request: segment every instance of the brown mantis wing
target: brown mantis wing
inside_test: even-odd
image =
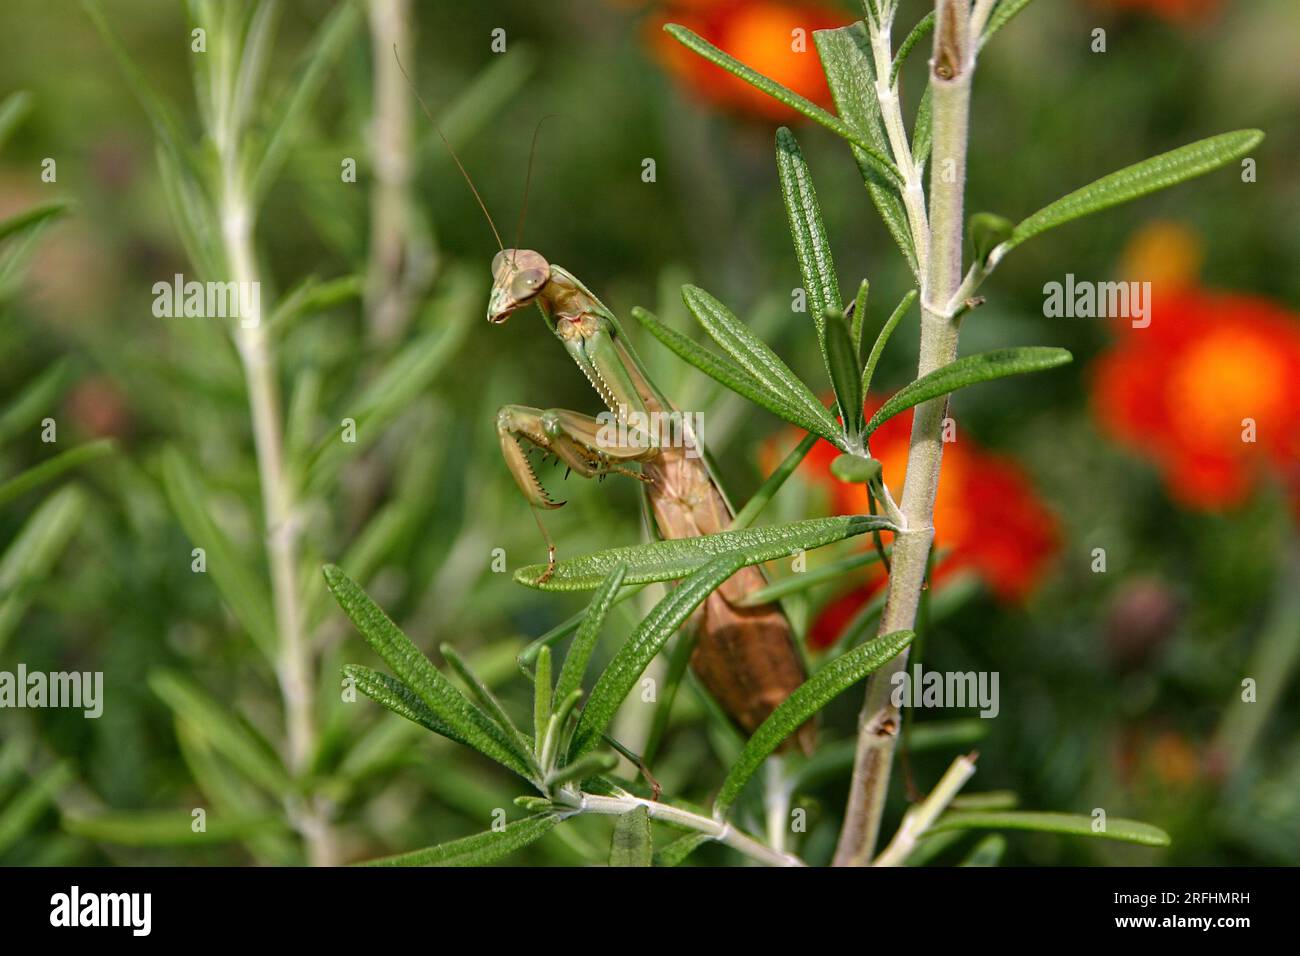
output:
[[[739,601],[767,584],[763,574],[756,566],[741,569],[708,597],[691,621],[697,636],[690,664],[707,690],[746,734],[751,734],[805,679],[804,668],[789,621],[776,603],[744,608]],[[734,513],[702,457],[691,457],[683,447],[660,447],[658,455],[642,463],[643,473],[653,480],[645,488],[658,529],[665,538],[686,538],[728,530]],[[648,383],[636,358],[616,339],[624,366],[631,371],[641,396],[651,396],[646,405],[668,406],[648,410],[666,412],[675,409]],[[809,721],[793,737],[803,751],[810,754],[815,740],[815,725]]]

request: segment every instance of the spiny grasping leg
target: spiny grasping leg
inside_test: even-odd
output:
[[[649,477],[626,466],[633,462],[646,462],[659,455],[659,449],[651,437],[637,430],[564,409],[543,410],[526,406],[506,405],[497,414],[497,429],[504,458],[511,473],[526,499],[535,509],[548,510],[560,507],[566,502],[554,500],[541,483],[528,459],[524,443],[553,455],[581,477],[593,478],[612,473],[624,474],[642,481],[651,481]],[[548,547],[547,569],[538,582],[543,583],[549,579],[555,569],[555,548],[539,517],[534,513]]]

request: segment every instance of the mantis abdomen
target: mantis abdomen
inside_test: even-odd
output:
[[[705,600],[693,623],[697,637],[691,660],[693,669],[711,695],[746,733],[751,733],[804,681],[804,671],[789,622],[779,607],[771,603],[753,607],[740,607],[739,601],[767,585],[764,576],[755,566],[741,569]],[[733,519],[725,500],[701,461],[676,448],[663,450],[657,458],[643,464],[643,472],[653,479],[649,498],[660,533],[667,538],[682,538],[725,531]],[[806,752],[812,749],[814,729],[810,723],[800,730],[797,740]]]

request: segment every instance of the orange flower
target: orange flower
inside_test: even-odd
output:
[[[1150,327],[1121,329],[1118,343],[1093,369],[1093,407],[1104,430],[1157,464],[1174,499],[1191,508],[1217,511],[1243,502],[1259,479],[1271,471],[1291,487],[1300,486],[1300,323],[1296,316],[1264,298],[1158,285],[1153,289]]]
[[[1212,774],[1209,762],[1195,744],[1184,735],[1174,730],[1161,730],[1153,732],[1140,728],[1124,727],[1119,733],[1114,761],[1121,783],[1133,790],[1156,790],[1160,792],[1173,793],[1186,790]]]
[[[1101,5],[1108,8],[1129,11],[1149,12],[1170,21],[1186,23],[1205,20],[1223,5],[1223,0],[1099,0]]]
[[[1057,521],[1038,498],[1021,468],[1013,460],[981,450],[970,438],[961,436],[946,444],[935,510],[936,546],[948,552],[935,569],[936,583],[963,571],[977,575],[1004,602],[1023,600],[1039,581],[1058,545]],[[830,464],[839,451],[821,440],[800,466],[803,479],[828,489],[834,514],[855,514],[868,512],[866,490],[860,485],[843,484],[831,476]],[[871,452],[882,464],[884,480],[896,497],[905,476],[912,417],[910,413],[891,418],[871,436]],[[881,568],[872,566],[863,586],[826,606],[809,631],[809,643],[816,647],[827,647],[837,639],[845,623],[885,582]],[[865,405],[868,417],[882,404],[883,398],[869,397]]]
[[[813,31],[841,26],[847,19],[840,13],[814,4],[747,0],[679,0],[668,5],[668,12],[653,22],[652,46],[667,69],[696,95],[712,103],[753,116],[788,122],[799,114],[689,50],[661,30],[664,23],[680,23],[765,76],[826,107],[831,99],[812,36]]]

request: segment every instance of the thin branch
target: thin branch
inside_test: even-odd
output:
[[[969,778],[974,774],[977,753],[956,758],[934,789],[922,803],[908,812],[890,844],[873,862],[873,866],[896,866],[903,865],[916,847],[918,841],[953,800]]]
[[[410,0],[368,0],[375,110],[371,131],[374,184],[371,194],[371,240],[365,287],[365,302],[370,332],[381,343],[398,339],[408,324],[415,305],[434,271],[435,252],[417,229],[411,186],[414,149],[409,92],[392,51],[399,50],[403,61],[410,61]]]
[[[961,283],[965,176],[971,84],[975,61],[967,0],[936,0],[936,24],[930,84],[933,98],[933,160],[929,219],[930,253],[922,279],[922,316],[918,378],[951,363],[957,355],[958,328],[952,317],[932,309],[932,302],[950,302]],[[895,537],[888,594],[879,627],[879,634],[914,628],[934,534],[933,514],[943,452],[942,429],[947,399],[940,397],[916,406],[901,507],[906,523],[904,531]],[[870,860],[878,837],[900,723],[899,711],[891,699],[892,678],[906,666],[906,651],[870,676],[861,715],[848,804],[834,860],[835,866],[866,865]]]
[[[737,829],[729,823],[702,816],[668,804],[644,799],[628,794],[614,797],[564,790],[555,797],[557,803],[570,807],[576,812],[609,815],[620,815],[643,806],[652,820],[658,820],[704,834],[756,861],[771,866],[806,866],[804,862],[792,854],[776,851]]]
[[[259,294],[241,302],[241,314],[234,331],[236,346],[244,369],[258,469],[279,650],[276,672],[285,712],[289,767],[296,775],[306,772],[317,747],[317,731],[313,709],[315,696],[312,653],[307,640],[298,583],[299,539],[292,483],[285,464],[281,406],[276,359],[261,312]],[[254,246],[255,212],[250,197],[243,155],[242,123],[235,105],[234,50],[213,68],[214,113],[218,126],[212,131],[218,154],[219,178],[217,200],[223,246],[229,277],[241,290],[260,286]],[[301,807],[291,808],[291,816],[306,842],[312,865],[332,865],[338,858],[327,823],[306,800]]]
[[[921,171],[912,154],[902,113],[897,81],[891,83],[892,67],[891,32],[894,10],[890,9],[888,18],[878,23],[868,22],[876,77],[875,89],[892,154],[903,180],[902,196],[916,250],[919,274],[924,275],[927,268],[930,241]]]

